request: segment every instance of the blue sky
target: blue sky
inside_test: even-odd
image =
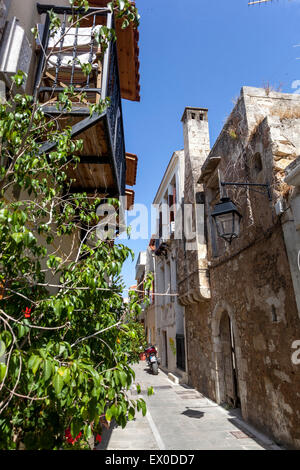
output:
[[[262,86],[268,82],[276,88],[280,86],[283,92],[293,92],[292,83],[300,78],[300,47],[295,47],[300,41],[300,0],[275,0],[271,3],[249,7],[246,0],[135,0],[141,16],[139,45],[140,49],[141,101],[136,103],[123,100],[123,111],[127,151],[139,155],[137,181],[135,188],[135,201],[150,207],[173,151],[183,148],[183,136],[181,118],[185,106],[207,107],[209,111],[210,140],[212,146],[233,106],[233,99],[239,95],[241,86]],[[128,288],[135,283],[135,265],[138,253],[147,247],[147,240],[121,241],[135,251],[136,257],[135,262],[127,261],[123,269],[124,280]],[[128,223],[132,220],[129,212]]]

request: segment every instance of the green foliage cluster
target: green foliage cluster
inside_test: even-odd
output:
[[[135,416],[136,410],[146,414],[146,405],[144,399],[130,400],[126,394],[135,377],[131,365],[136,359],[139,346],[144,345],[141,325],[135,321],[140,310],[137,294],[131,293],[128,305],[123,300],[122,264],[132,253],[127,247],[97,240],[93,229],[97,221],[96,209],[101,201],[96,197],[71,193],[66,170],[69,165],[78,165],[82,141],[71,139],[71,129],[58,130],[55,120],[46,117],[40,104],[30,96],[17,93],[0,105],[0,292],[0,449],[40,449],[87,448],[88,441],[95,432],[101,434],[103,425],[113,419],[123,427]],[[112,6],[124,20],[124,28],[132,21],[138,21],[137,10],[127,1],[112,1]],[[58,98],[58,108],[68,112],[72,106],[72,97],[77,90],[67,88]],[[89,2],[70,0],[76,21],[82,9],[87,12]],[[83,437],[72,445],[64,438],[67,428],[74,439],[81,432]],[[42,152],[42,144],[46,141],[55,143],[55,149],[48,153]],[[102,45],[113,38],[113,32],[104,31],[99,40]],[[21,70],[14,78],[15,87],[21,86],[25,77]],[[51,26],[53,31],[60,27],[59,19],[52,11]],[[110,104],[101,102],[102,110]],[[85,234],[82,240],[79,235],[83,230]]]
[[[126,324],[131,334],[122,334],[120,339],[122,346],[126,351],[130,351],[129,361],[132,363],[137,363],[139,360],[139,356],[141,352],[143,352],[147,345],[145,336],[145,332],[143,324],[137,321],[131,321]]]

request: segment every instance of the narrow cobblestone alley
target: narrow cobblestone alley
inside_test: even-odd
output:
[[[142,390],[142,397],[146,400],[148,411],[146,417],[142,416],[141,412],[136,415],[136,419],[128,423],[125,429],[118,427],[113,427],[103,435],[102,443],[97,446],[97,450],[238,450],[261,450],[268,449],[281,450],[276,444],[243,421],[236,410],[227,411],[188,386],[173,383],[161,369],[158,376],[149,375],[146,364],[142,361],[133,367],[136,373],[136,383],[140,383]],[[155,394],[150,397],[146,396],[148,386],[153,386]],[[133,398],[137,397],[136,386],[132,387],[131,394]]]

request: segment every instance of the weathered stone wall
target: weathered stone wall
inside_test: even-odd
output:
[[[178,244],[178,285],[179,299],[185,307],[188,374],[190,384],[218,403],[240,404],[244,418],[287,447],[300,449],[300,366],[292,361],[293,343],[300,339],[300,327],[295,295],[282,227],[282,215],[274,205],[283,198],[287,203],[291,189],[284,181],[284,170],[300,154],[300,97],[263,90],[245,87],[207,159],[204,162],[196,144],[205,146],[201,124],[197,126],[194,119],[184,122],[185,148],[185,204],[197,200],[197,193],[204,189],[205,199],[205,224],[200,225],[197,242],[197,249],[188,251],[186,238]],[[226,192],[237,205],[242,215],[241,234],[230,246],[217,236],[210,215],[214,206],[221,198],[218,174],[222,181],[269,183],[273,201],[268,201],[267,192],[263,187],[258,193],[243,187],[227,187]],[[210,282],[204,296],[204,274],[208,267]],[[197,218],[192,213],[192,222],[195,229]],[[197,182],[200,174],[203,187]],[[199,244],[199,232],[203,238]]]
[[[178,257],[180,261],[178,268],[178,277],[179,297],[182,304],[186,305],[190,302],[200,301],[210,298],[208,278],[207,275],[207,249],[205,237],[204,220],[204,206],[201,194],[203,188],[198,182],[202,165],[208,155],[210,146],[208,125],[207,118],[207,110],[203,108],[186,108],[182,120],[183,124],[185,168],[184,193],[184,204],[182,205],[184,232],[182,242],[178,247]],[[198,210],[196,210],[196,201],[198,204]]]
[[[208,255],[210,266],[211,309],[212,313],[211,328],[214,364],[212,374],[215,380],[217,402],[227,402],[232,393],[232,365],[228,364],[224,327],[226,317],[232,326],[237,376],[237,395],[240,399],[243,417],[272,436],[280,443],[292,448],[300,448],[300,412],[299,408],[300,384],[300,366],[292,363],[292,343],[300,338],[300,326],[296,302],[280,217],[275,210],[275,204],[289,189],[284,183],[284,168],[294,160],[300,149],[300,120],[298,114],[299,98],[277,93],[266,95],[266,91],[244,88],[237,104],[224,127],[202,170],[206,201],[207,224],[209,228]],[[209,221],[209,214],[220,196],[217,173],[218,169],[223,181],[270,183],[272,202],[268,200],[266,191],[259,194],[246,188],[229,188],[227,192],[243,216],[240,236],[230,246],[217,236],[213,247],[213,228]],[[211,165],[214,160],[218,165]]]
[[[216,400],[215,385],[214,377],[212,373],[214,369],[213,352],[212,340],[210,323],[211,313],[210,303],[205,302],[203,303],[196,302],[185,307],[185,318],[186,334],[188,374],[188,383],[197,389],[212,400]]]
[[[182,240],[178,241],[177,250],[177,283],[180,303],[185,306],[186,363],[187,365],[188,383],[214,399],[214,387],[210,378],[211,364],[212,357],[209,348],[210,335],[207,320],[209,309],[209,301],[210,297],[207,264],[207,248],[205,236],[204,201],[201,195],[203,188],[198,182],[202,165],[208,155],[210,147],[207,117],[207,110],[203,108],[185,108],[182,120],[183,124],[185,168],[184,191],[184,199],[182,207],[184,234]],[[196,213],[196,202],[200,204]]]
[[[281,225],[276,225],[272,232],[259,242],[223,263],[217,263],[210,269],[211,277],[213,319],[212,327],[216,335],[214,339],[217,347],[219,334],[218,328],[222,312],[217,306],[221,303],[224,311],[230,314],[234,326],[235,338],[237,345],[237,367],[243,417],[258,427],[276,437],[279,442],[300,448],[300,412],[299,408],[300,380],[299,366],[292,364],[292,342],[300,338],[300,326],[283,239]]]

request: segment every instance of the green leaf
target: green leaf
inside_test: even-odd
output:
[[[123,331],[128,331],[129,330],[129,326],[125,324],[121,324],[119,328],[125,330]]]
[[[31,32],[33,35],[36,40],[38,36],[38,31],[36,27],[32,28],[31,27]]]
[[[94,397],[90,402],[88,406],[88,417],[90,422],[94,421],[94,419],[97,413],[97,401]]]
[[[149,396],[153,395],[154,394],[154,390],[152,386],[150,387],[148,387],[147,394]]]
[[[108,400],[113,400],[115,397],[115,392],[114,388],[110,388],[108,391]]]
[[[131,407],[128,412],[128,420],[130,421],[134,419],[135,415],[135,409],[132,407]]]
[[[114,379],[116,384],[119,385],[120,380],[119,379],[119,373],[116,369],[114,372],[113,370]]]
[[[32,232],[29,231],[25,233],[23,239],[24,239],[24,243],[26,247],[29,247],[33,245],[36,240]]]
[[[29,332],[29,327],[26,326],[22,324],[18,324],[17,328],[18,330],[18,337],[21,338],[26,334]]]
[[[15,74],[12,78],[14,82],[18,87],[22,85],[24,83],[26,76],[26,75],[23,71],[19,70],[18,70],[17,74]]]
[[[23,235],[25,234],[21,233],[14,233],[11,235],[14,241],[18,244],[20,244],[23,240]]]
[[[112,371],[110,370],[105,373],[105,378],[109,381],[110,380],[112,375]]]
[[[53,306],[53,309],[56,315],[60,315],[62,313],[64,306],[64,304],[62,300],[56,300]],[[65,348],[64,344],[63,347]],[[59,354],[61,354],[60,352]]]
[[[2,342],[0,339],[0,358],[4,355],[6,350],[6,346],[3,340]]]
[[[37,355],[33,365],[32,366],[32,370],[34,375],[35,375],[42,361],[43,361],[41,357],[37,357]]]
[[[35,354],[31,355],[31,356],[28,361],[28,368],[31,369],[32,369],[36,361],[36,360],[40,357]]]
[[[47,266],[50,268],[57,269],[59,265],[62,261],[62,258],[55,256],[51,255],[47,261]]]
[[[73,418],[72,423],[71,421],[71,426],[70,428],[71,434],[74,440],[77,437],[80,432],[83,425],[82,420],[81,420],[77,418]]]
[[[68,368],[64,367],[61,367],[57,370],[57,374],[61,376],[63,380],[64,383],[68,383],[70,380],[70,372]]]
[[[63,387],[64,383],[63,377],[59,374],[57,372],[53,378],[52,383],[56,394],[59,395]]]
[[[60,343],[59,346],[58,354],[59,356],[63,354],[66,349],[66,345],[62,343]]]
[[[127,383],[127,376],[125,372],[124,371],[120,371],[119,373],[119,377],[122,385],[124,387],[126,387]]]
[[[5,376],[7,365],[1,362],[0,363],[0,382],[2,382]]]
[[[113,417],[117,418],[119,415],[119,411],[116,405],[114,403],[110,408],[111,413]]]
[[[50,377],[52,374],[53,369],[52,364],[50,360],[44,360],[44,380],[47,381]]]
[[[113,416],[110,408],[108,409],[107,410],[105,416],[106,420],[109,422],[110,422]]]
[[[129,25],[129,21],[125,18],[122,23],[122,24],[121,28],[124,29],[126,29]]]
[[[90,439],[92,436],[92,431],[90,423],[89,425],[85,425],[84,430],[84,436],[86,440]]]
[[[145,401],[143,399],[139,399],[140,404],[142,411],[142,415],[145,416],[147,412],[147,409]]]

